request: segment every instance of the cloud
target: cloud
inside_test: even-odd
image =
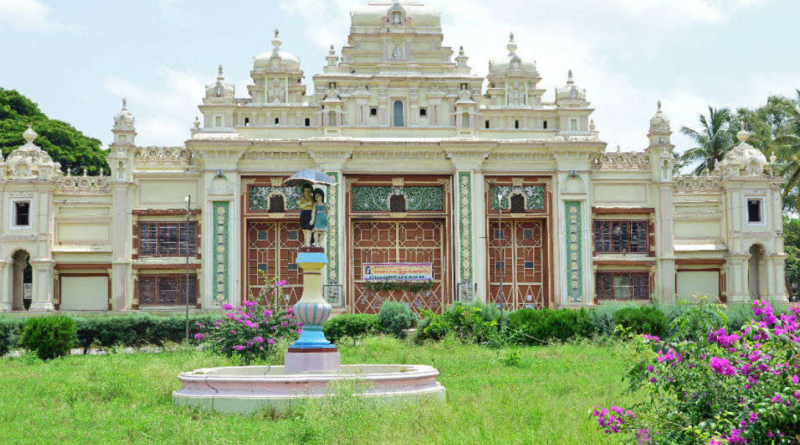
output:
[[[55,24],[52,19],[52,8],[45,4],[39,0],[0,0],[0,21],[5,22],[15,29],[22,31],[44,31],[53,28]]]
[[[189,132],[194,116],[199,115],[197,107],[203,96],[205,83],[211,82],[214,78],[202,80],[210,76],[202,77],[189,70],[178,70],[164,66],[157,68],[156,75],[159,79],[159,86],[154,88],[144,88],[126,79],[115,77],[106,78],[103,88],[109,93],[120,98],[125,96],[128,100],[128,110],[136,117],[137,145],[181,145],[190,136]]]

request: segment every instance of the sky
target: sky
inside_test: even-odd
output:
[[[509,33],[514,31],[518,55],[536,60],[548,101],[552,101],[554,88],[564,86],[569,68],[573,70],[578,87],[586,88],[600,136],[614,150],[618,144],[623,151],[643,150],[647,144],[646,133],[659,99],[672,123],[678,153],[692,147],[691,140],[677,133],[682,126],[698,127],[698,115],[709,107],[754,107],[763,104],[771,93],[795,97],[800,84],[800,59],[796,44],[796,19],[800,14],[799,0],[420,0],[441,12],[445,45],[457,48],[463,45],[474,73],[486,75],[489,58],[505,56]],[[311,77],[322,70],[329,45],[334,44],[338,52],[348,39],[349,11],[366,0],[214,0],[0,0],[0,87],[17,90],[36,102],[49,117],[68,122],[88,135],[110,144],[113,119],[125,95],[130,112],[136,117],[138,145],[181,145],[187,138],[206,85],[215,81],[218,65],[223,64],[228,82],[235,83],[237,97],[245,97],[253,56],[270,51],[274,28],[280,29],[284,50],[298,56],[311,94]]]

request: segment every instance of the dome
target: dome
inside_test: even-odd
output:
[[[579,105],[581,103],[586,102],[586,89],[579,89],[575,84],[571,68],[568,72],[568,80],[566,85],[562,88],[556,88],[556,104]]]
[[[6,163],[12,172],[12,176],[19,176],[24,177],[35,176],[34,172],[38,171],[40,166],[54,166],[53,161],[49,154],[33,143],[38,135],[29,124],[28,129],[22,134],[26,141],[26,144],[12,152],[7,158]]]
[[[206,98],[233,98],[235,95],[235,85],[226,82],[223,73],[223,69],[222,65],[219,65],[218,72],[218,76],[215,83],[206,85]]]
[[[537,74],[536,61],[531,59],[523,59],[516,54],[517,44],[514,40],[514,34],[511,32],[509,42],[507,45],[508,55],[504,57],[490,59],[489,66],[490,75],[503,71],[529,71]]]
[[[281,50],[282,41],[279,36],[279,30],[275,29],[275,35],[272,41],[273,49],[271,52],[265,52],[260,54],[254,58],[254,69],[273,67],[278,68],[279,64],[283,64],[285,68],[292,69],[299,69],[300,63],[299,58],[287,52]]]
[[[737,137],[740,143],[726,154],[721,164],[725,170],[744,171],[750,174],[761,174],[769,164],[764,154],[759,150],[747,143],[750,133],[744,130],[742,123],[742,129],[737,133]]]
[[[124,97],[122,100],[123,105],[121,110],[114,117],[114,129],[125,130],[133,130],[134,128],[135,119],[127,109],[126,106],[127,102]]]
[[[670,122],[666,115],[662,112],[661,101],[658,101],[657,107],[657,112],[650,121],[650,132],[663,132],[670,133]]]

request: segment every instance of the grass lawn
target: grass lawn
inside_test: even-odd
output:
[[[617,344],[602,345],[588,343],[514,349],[522,354],[520,366],[504,366],[499,358],[505,351],[447,342],[417,346],[389,338],[378,337],[363,339],[359,346],[341,346],[342,360],[347,363],[401,363],[434,365],[441,373],[439,380],[447,389],[447,404],[384,406],[345,395],[311,403],[291,414],[277,419],[265,413],[248,416],[230,416],[172,407],[171,392],[179,387],[177,373],[198,368],[230,365],[225,359],[189,349],[153,354],[113,354],[105,356],[74,356],[45,363],[30,357],[0,359],[0,444],[106,444],[129,443],[166,444],[472,444],[593,444],[614,443],[595,428],[596,423],[586,414],[592,405],[605,406],[630,401],[620,396],[626,386],[619,380],[627,369],[625,346]]]

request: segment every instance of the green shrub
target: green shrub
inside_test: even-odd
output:
[[[579,337],[588,337],[593,331],[593,325],[588,313],[585,309],[576,310],[568,309],[553,310],[547,309],[536,310],[532,309],[522,309],[509,314],[509,328],[512,341],[521,344],[541,344],[551,341],[564,341]]]
[[[347,337],[356,338],[365,335],[381,333],[382,330],[378,314],[342,314],[330,319],[323,324],[323,331],[327,339],[332,342],[336,342],[343,337]]]
[[[12,318],[0,318],[0,358],[12,350],[18,348],[19,344],[18,344],[20,335],[24,326],[24,320]]]
[[[36,352],[37,356],[43,360],[51,359],[69,354],[72,347],[77,343],[76,324],[72,318],[64,316],[45,316],[43,317],[36,317],[28,319],[23,330],[21,341],[21,345],[27,349]]]
[[[430,311],[423,311],[423,320],[418,327],[416,341],[431,340],[440,340],[451,332],[462,342],[485,344],[496,346],[502,344],[503,340],[498,332],[499,312],[496,308],[482,304],[467,304],[457,303],[445,310],[443,314],[439,315],[434,314]]]
[[[135,315],[117,315],[98,317],[75,318],[77,325],[78,344],[86,351],[92,346],[107,347],[119,346],[130,347],[139,347],[150,344],[160,346],[167,342],[182,342],[185,338],[185,316],[177,316],[160,317],[147,314],[137,314]],[[190,338],[193,342],[194,336],[199,330],[198,323],[205,325],[212,323],[218,318],[218,314],[198,314],[189,316]]]
[[[664,314],[654,307],[633,307],[631,308],[625,308],[618,311],[614,314],[614,323],[630,330],[636,333],[653,335],[661,337],[668,333],[669,324]]]
[[[592,323],[592,328],[594,335],[612,335],[614,332],[616,324],[614,318],[615,313],[626,308],[632,308],[639,307],[628,304],[621,304],[616,303],[612,304],[604,304],[596,306],[589,311],[589,317]]]
[[[729,330],[732,331],[741,330],[753,317],[751,305],[744,303],[735,303],[729,305],[724,312],[727,317]]]
[[[404,335],[403,330],[415,327],[417,323],[417,317],[406,303],[394,301],[386,301],[381,306],[379,313],[379,317],[381,328],[387,332],[401,339]]]

